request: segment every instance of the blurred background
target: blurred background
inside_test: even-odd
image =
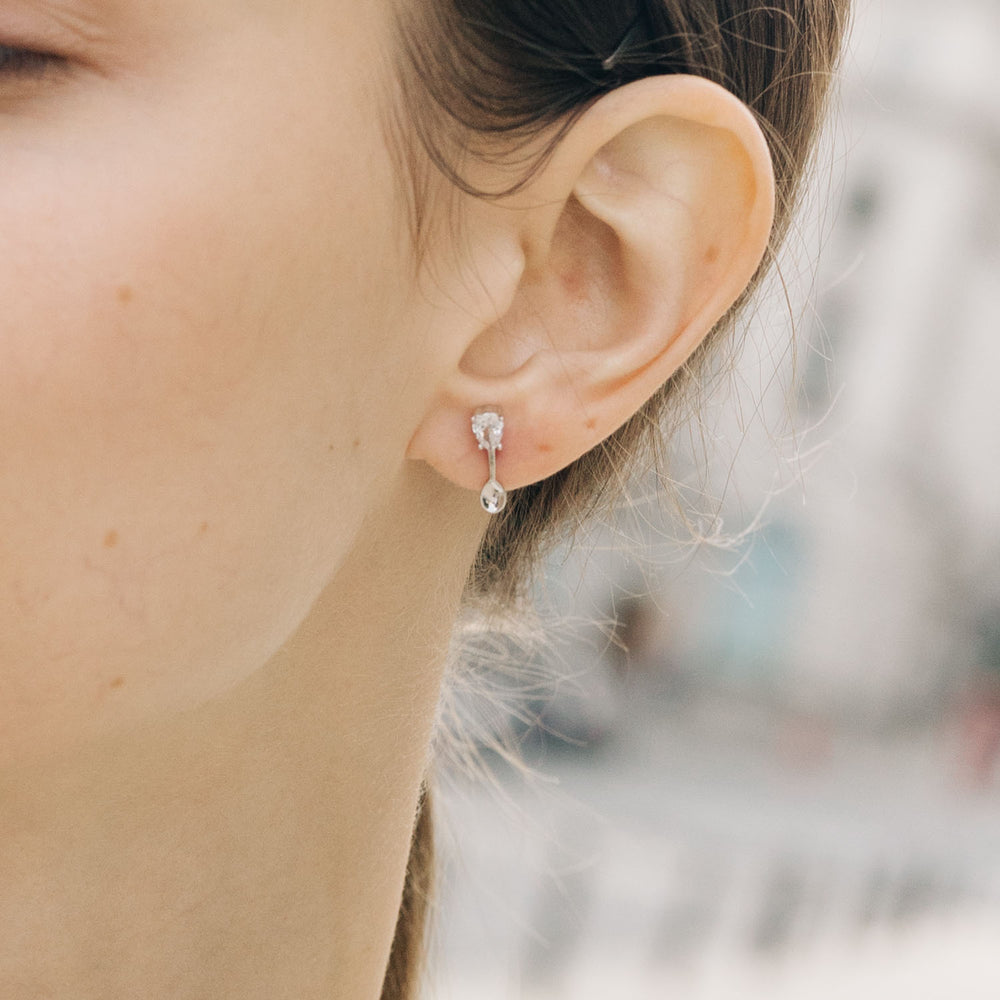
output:
[[[468,735],[442,762],[441,843],[443,883],[431,993],[442,1000],[732,999],[973,1000],[1000,999],[1000,321],[1000,4],[995,0],[860,0],[835,118],[806,209],[776,280],[752,319],[747,348],[670,459],[671,493],[652,482],[636,484],[632,507],[571,554],[556,552],[538,594],[538,617],[521,640],[490,638],[486,656],[456,680],[454,712]]]

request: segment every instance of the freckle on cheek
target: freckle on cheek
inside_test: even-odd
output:
[[[111,529],[105,537],[104,544],[105,548],[111,549],[117,547],[119,540],[119,536],[117,531]]]
[[[110,684],[110,687],[115,690],[121,689],[125,684],[125,678],[119,676],[112,680]]]
[[[134,294],[132,288],[127,285],[121,285],[117,291],[117,298],[120,303],[124,305],[132,301]]]
[[[704,258],[705,264],[713,264],[718,260],[720,252],[719,248],[716,246],[711,246],[705,254]]]
[[[207,533],[209,529],[209,525],[208,522],[202,522],[200,526],[199,533],[203,535]]]

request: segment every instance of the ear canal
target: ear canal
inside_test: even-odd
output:
[[[463,372],[482,378],[495,378],[515,372],[540,351],[574,351],[583,343],[592,349],[607,342],[613,335],[607,310],[625,299],[625,290],[621,285],[624,273],[622,247],[615,230],[586,209],[572,193],[562,206],[544,260],[535,259],[525,272],[507,311],[493,326],[483,331],[471,344],[460,362]]]

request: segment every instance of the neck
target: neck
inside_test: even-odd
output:
[[[76,1000],[191,998],[377,998],[393,932],[448,639],[482,522],[466,513],[467,496],[442,489],[428,513],[411,519],[402,494],[365,527],[351,555],[297,632],[277,655],[240,687],[215,701],[33,767],[31,773],[0,774],[0,997],[71,996]]]

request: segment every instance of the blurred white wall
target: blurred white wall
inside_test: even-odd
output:
[[[826,381],[833,388],[830,454],[808,474],[806,507],[792,514],[805,547],[800,584],[805,598],[786,653],[802,686],[883,714],[908,705],[941,701],[977,666],[975,632],[980,615],[1000,615],[1000,326],[996,311],[1000,290],[1000,9],[995,0],[956,0],[946,5],[916,0],[862,4],[842,97],[848,174],[839,214],[824,253],[811,361],[805,384],[815,395],[803,412],[815,414],[828,403],[816,389]]]

